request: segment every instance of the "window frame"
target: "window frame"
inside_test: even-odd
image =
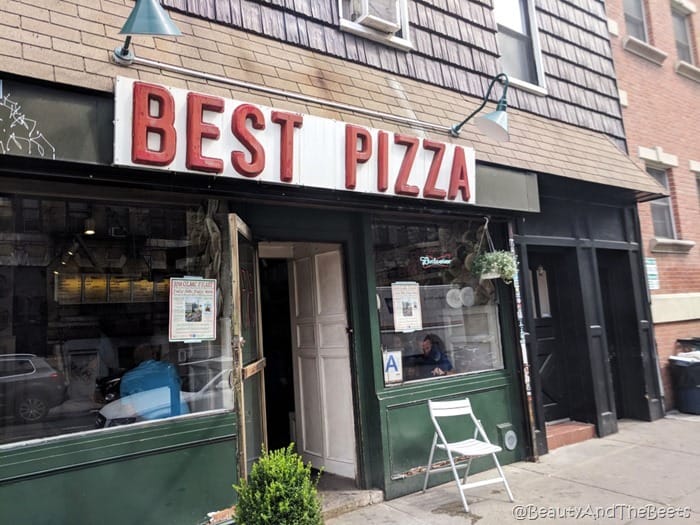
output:
[[[690,26],[690,19],[689,14],[674,7],[671,8],[673,23],[676,17],[681,18],[684,32],[685,42],[679,41],[676,24],[672,23],[677,56],[678,60],[694,65],[695,63],[691,36],[692,34]],[[687,59],[683,56],[681,56],[681,46],[687,47]]]
[[[529,34],[523,34],[499,23],[496,17],[495,6],[492,10],[497,29],[497,42],[499,38],[498,35],[502,34],[509,38],[521,41],[528,41],[533,63],[529,66],[534,70],[535,82],[520,78],[507,71],[503,71],[508,75],[510,84],[539,95],[547,95],[544,71],[542,63],[542,57],[538,26],[536,22],[536,9],[534,4],[534,0],[518,0],[525,19],[526,29]],[[499,52],[501,46],[499,41]],[[494,0],[494,3],[499,0]]]
[[[345,1],[351,3],[355,0],[337,0],[338,4],[339,22],[339,26],[340,30],[405,51],[410,51],[415,49],[410,37],[408,6],[408,0],[397,0],[399,13],[400,28],[397,32],[400,36],[395,33],[385,33],[354,21],[350,17],[350,13],[345,13],[344,6]]]
[[[678,236],[675,222],[673,201],[671,196],[650,201],[650,207],[654,237],[659,238],[677,240]],[[648,174],[660,183],[670,194],[669,175],[669,168],[651,164],[647,164],[645,168]],[[657,232],[656,223],[654,220],[654,208],[664,208],[668,223],[664,226],[670,228],[671,236],[661,235]]]
[[[636,16],[628,12],[625,8],[625,0],[623,0],[623,14],[625,25],[627,35],[637,39],[645,43],[650,44],[649,39],[648,25],[646,9],[644,0],[630,0],[633,1],[638,2],[641,12],[641,19],[636,18]],[[634,22],[641,23],[641,25],[643,36],[641,37],[636,34],[633,34],[630,30],[630,18]]]
[[[492,280],[486,286],[492,296],[486,302],[478,301],[469,304],[468,292],[464,292],[466,299],[461,297],[464,288],[455,288],[455,280],[445,281],[442,273],[448,269],[460,273],[465,263],[456,263],[458,258],[468,257],[470,253],[453,244],[475,247],[470,234],[478,235],[481,220],[472,218],[446,220],[434,223],[419,219],[404,223],[396,219],[377,215],[372,220],[372,245],[377,303],[377,321],[382,352],[402,351],[402,380],[388,380],[385,373],[384,387],[388,388],[458,377],[471,377],[487,373],[502,372],[508,368],[507,345],[504,339],[502,325],[502,304],[499,299],[500,289]],[[398,329],[394,315],[394,285],[417,286],[421,304],[421,328],[410,330]],[[426,335],[437,336],[441,346],[441,353],[448,356],[450,367],[446,374],[426,374],[420,359],[415,359],[420,353],[420,342]],[[465,368],[462,363],[469,349],[455,346],[461,344],[489,345],[488,356],[490,366]],[[460,222],[468,223],[468,228],[455,237],[441,239],[439,230],[455,232],[454,226]],[[461,286],[472,287],[472,294],[478,293],[477,286],[469,280],[461,280]],[[460,306],[451,302],[454,288],[459,290]],[[432,240],[425,241],[423,237],[426,229],[435,229]],[[395,265],[390,267],[381,263],[385,254],[392,255],[387,261]],[[405,270],[398,274],[390,275],[392,268]],[[414,271],[428,272],[422,279]],[[414,252],[424,252],[426,262]],[[410,260],[421,266],[411,268]],[[391,244],[392,248],[378,247],[383,244]],[[468,319],[478,324],[470,327]],[[402,251],[412,252],[409,258]],[[478,322],[486,323],[479,328]],[[380,269],[388,270],[385,275]],[[438,303],[442,309],[435,309]],[[477,332],[485,326],[485,331]],[[461,322],[452,323],[459,318]]]

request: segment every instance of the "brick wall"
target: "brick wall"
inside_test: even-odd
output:
[[[700,84],[676,73],[675,66],[678,61],[672,23],[670,2],[646,1],[649,43],[669,54],[663,64],[659,66],[623,49],[623,40],[626,34],[621,0],[607,0],[606,5],[608,16],[619,24],[619,37],[611,37],[613,53],[619,88],[627,92],[628,106],[623,109],[623,120],[627,137],[630,156],[643,165],[638,156],[638,147],[661,147],[664,152],[678,157],[678,166],[668,172],[677,238],[698,243],[686,254],[650,253],[649,242],[654,236],[650,204],[640,204],[639,209],[645,257],[656,257],[661,288],[651,294],[700,293],[700,202],[695,173],[690,171],[689,160],[700,161]],[[700,318],[691,321],[656,324],[655,331],[662,374],[669,406],[672,406],[672,393],[668,371],[668,356],[677,353],[676,339],[691,336],[700,336]],[[700,11],[690,16],[695,35],[699,34],[700,15]],[[693,35],[694,59],[698,65],[699,40]]]

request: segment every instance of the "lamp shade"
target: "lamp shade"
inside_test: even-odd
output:
[[[85,219],[84,224],[84,232],[82,232],[86,235],[94,235],[95,233],[95,227],[96,227],[94,219],[90,217],[90,218]]]
[[[144,35],[180,36],[181,32],[160,4],[159,0],[137,0],[132,11],[121,30],[119,34],[133,35],[137,34]]]
[[[506,110],[497,110],[486,115],[475,118],[474,122],[478,129],[490,138],[499,142],[505,142],[509,141],[508,122],[508,116]]]

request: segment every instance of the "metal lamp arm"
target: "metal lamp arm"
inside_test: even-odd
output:
[[[450,128],[450,134],[456,138],[459,134],[461,129],[467,122],[484,108],[487,103],[494,85],[497,80],[502,80],[504,84],[503,92],[498,102],[498,110],[505,110],[507,90],[509,83],[507,75],[504,73],[500,73],[493,78],[490,83],[482,102],[477,109],[470,114],[462,121],[458,124],[454,125]]]

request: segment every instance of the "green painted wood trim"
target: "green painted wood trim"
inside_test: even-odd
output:
[[[343,244],[349,320],[352,330],[352,359],[355,419],[357,428],[357,463],[360,488],[382,487],[383,481],[382,456],[380,448],[373,445],[381,441],[381,427],[376,396],[376,384],[373,373],[378,369],[370,349],[379,346],[374,344],[372,326],[376,326],[378,334],[378,320],[371,309],[376,304],[375,293],[371,236],[371,221],[368,214],[342,210],[338,211],[317,208],[280,207],[233,203],[233,209],[251,226],[255,240],[276,241],[326,242]]]
[[[382,356],[373,350],[380,348],[380,335],[379,317],[376,312],[376,288],[375,265],[371,226],[372,222],[370,214],[364,214],[358,231],[363,258],[357,265],[363,267],[364,273],[362,303],[366,324],[360,338],[356,339],[359,345],[358,376],[358,383],[364,394],[361,409],[363,413],[362,445],[365,450],[366,474],[365,479],[366,487],[383,487],[384,473],[383,448],[375,445],[382,442],[382,425],[380,417],[380,405],[377,394],[380,385],[383,385]]]
[[[225,441],[155,454],[129,458],[123,461],[105,463],[88,468],[65,471],[51,476],[32,478],[2,485],[0,489],[0,506],[3,523],[55,525],[72,524],[89,524],[110,525],[166,523],[170,525],[194,525],[202,522],[208,512],[228,507],[235,502],[235,493],[231,485],[238,480],[235,442]]]
[[[497,281],[497,302],[504,362],[504,369],[387,386],[384,385],[380,341],[380,332],[377,316],[370,316],[373,348],[373,375],[377,390],[381,425],[383,484],[386,499],[390,499],[414,492],[422,488],[423,479],[422,475],[409,475],[405,477],[403,472],[393,472],[394,463],[405,463],[408,470],[426,463],[433,432],[432,424],[427,413],[427,399],[470,397],[479,408],[477,412],[492,440],[496,441],[497,424],[511,424],[518,434],[519,444],[515,451],[504,451],[499,456],[502,465],[525,458],[526,442],[529,434],[525,425],[525,407],[519,354],[520,348],[515,309],[514,286]],[[505,245],[505,229],[494,228],[494,241],[499,245]],[[476,461],[471,469],[474,473],[491,467],[487,461]],[[431,485],[450,480],[450,472],[431,479]],[[371,251],[371,229],[369,229],[365,240]],[[405,440],[416,440],[414,444],[405,449]],[[393,421],[400,421],[401,429],[395,430]],[[368,262],[368,267],[374,268],[374,260]],[[402,450],[400,457],[396,457],[396,450]],[[375,286],[373,281],[368,286]]]
[[[95,467],[100,465],[226,441],[235,441],[237,432],[236,416],[232,413],[219,414],[158,421],[142,425],[118,427],[68,435],[43,441],[31,442],[5,446],[0,452],[0,485],[31,478],[51,476],[64,472]]]

